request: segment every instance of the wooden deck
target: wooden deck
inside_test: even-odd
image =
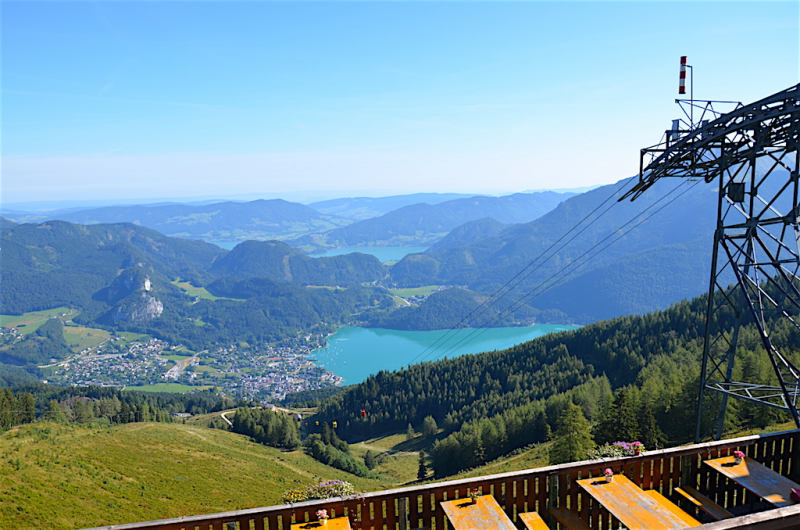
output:
[[[468,498],[468,490],[478,488],[485,495],[492,495],[507,516],[519,528],[523,527],[518,514],[525,512],[536,512],[555,529],[556,520],[549,515],[550,508],[564,508],[576,513],[592,530],[613,530],[620,527],[619,521],[578,485],[577,480],[602,476],[602,470],[610,466],[616,474],[623,474],[640,489],[653,490],[674,502],[680,498],[674,488],[688,485],[738,517],[750,511],[758,499],[745,488],[707,465],[701,465],[705,461],[731,455],[736,449],[745,452],[750,459],[795,482],[800,454],[800,431],[795,430],[647,452],[634,457],[579,462],[501,474],[360,494],[352,497],[321,500],[238,511],[100,527],[104,530],[195,530],[199,528],[206,530],[289,530],[293,523],[316,520],[315,511],[325,508],[332,517],[346,516],[354,530],[371,530],[450,529],[441,502]],[[800,528],[800,505],[748,515],[749,528],[757,529]],[[697,528],[712,530],[734,528],[746,519],[735,517],[705,525]],[[701,517],[695,506],[687,502],[680,506],[691,515]],[[787,526],[776,526],[779,518]]]

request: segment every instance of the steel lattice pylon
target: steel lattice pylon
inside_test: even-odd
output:
[[[696,435],[697,443],[716,429],[715,438],[720,439],[728,397],[734,397],[789,411],[799,428],[800,370],[773,340],[773,333],[780,320],[800,330],[800,284],[798,277],[800,246],[798,195],[798,167],[800,163],[800,84],[751,104],[735,106],[734,110],[721,114],[714,110],[714,102],[681,101],[700,111],[699,122],[676,121],[660,143],[641,151],[639,183],[625,195],[633,200],[662,177],[678,177],[719,183],[717,226],[715,231],[704,338]],[[733,374],[740,327],[754,322],[774,371],[769,381],[733,381]]]

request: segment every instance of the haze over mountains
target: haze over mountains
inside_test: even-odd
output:
[[[272,239],[286,240],[310,252],[342,247],[383,245],[402,246],[424,246],[441,238],[458,225],[471,220],[492,217],[507,223],[527,222],[544,214],[574,193],[538,192],[501,197],[467,196],[460,194],[417,194],[379,198],[354,198],[316,203],[320,209],[278,199],[247,202],[221,202],[200,205],[172,204],[125,206],[110,206],[99,208],[63,210],[39,213],[4,211],[5,218],[17,222],[38,222],[55,219],[81,224],[117,223],[128,222],[154,229],[168,236],[211,241],[243,241],[249,239],[267,240]],[[339,233],[334,230],[355,223],[353,230]]]
[[[434,243],[426,253],[409,255],[389,268],[372,256],[357,253],[328,258],[311,258],[286,243],[299,244],[312,236],[286,242],[248,241],[229,252],[201,242],[172,238],[135,224],[102,224],[83,226],[56,221],[39,224],[4,224],[3,312],[18,312],[70,304],[85,308],[83,319],[128,322],[136,307],[150,306],[148,327],[166,319],[175,334],[177,322],[209,304],[217,311],[226,305],[206,301],[190,310],[183,308],[185,296],[174,282],[179,279],[216,292],[232,292],[237,281],[259,278],[264,282],[247,285],[246,292],[264,292],[263,304],[277,296],[276,284],[300,285],[301,289],[287,288],[280,296],[294,297],[298,307],[309,307],[308,318],[273,319],[264,329],[301,329],[312,313],[311,298],[324,295],[307,291],[302,286],[349,287],[347,297],[333,290],[324,296],[346,299],[325,322],[345,321],[359,303],[384,307],[378,314],[373,311],[356,318],[371,325],[407,329],[432,329],[460,321],[483,300],[524,269],[520,285],[472,325],[498,325],[529,322],[584,322],[658,309],[705,291],[714,217],[715,192],[709,186],[697,185],[670,193],[676,182],[662,182],[635,202],[614,203],[627,180],[567,198],[554,192],[446,200],[435,205],[416,204],[314,236],[316,243],[334,246]],[[142,213],[145,220],[208,235],[196,226],[233,226],[247,220],[247,213],[270,210],[283,224],[273,230],[290,229],[293,222],[330,222],[330,218],[305,206],[284,201],[257,201],[249,203],[221,203],[198,207],[175,206],[106,208],[72,213],[85,220]],[[430,285],[465,286],[471,293],[459,304],[453,296],[433,296],[419,308],[383,306],[387,287],[417,287]],[[221,318],[189,331],[196,338],[230,321],[228,317]],[[359,198],[328,207],[359,206]],[[655,212],[653,217],[635,229],[636,222]],[[144,277],[149,279],[151,290],[143,293]],[[187,214],[179,219],[167,216],[181,211]],[[561,239],[569,245],[550,248]],[[430,317],[435,306],[438,318]]]
[[[398,246],[427,246],[441,239],[453,229],[466,222],[489,217],[503,223],[523,223],[536,219],[551,210],[573,194],[558,194],[551,191],[531,194],[517,194],[501,197],[474,197],[453,200],[434,205],[422,204],[409,205],[375,218],[367,219],[339,229],[334,229],[321,234],[312,234],[296,239],[291,243],[307,250],[321,250],[332,248],[360,246],[372,244]]]

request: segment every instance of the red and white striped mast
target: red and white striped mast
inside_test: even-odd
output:
[[[680,61],[679,88],[679,95],[686,95],[686,72],[687,68],[691,69],[690,88],[690,120],[691,124],[690,128],[694,128],[693,115],[693,70],[692,66],[687,64],[687,56],[681,56]]]

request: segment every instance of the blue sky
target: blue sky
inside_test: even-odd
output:
[[[695,97],[750,102],[800,82],[800,16],[797,2],[408,2],[3,2],[2,7],[2,202],[182,197],[281,196],[297,200],[336,196],[431,192],[507,193],[533,189],[578,187],[614,182],[638,171],[638,149],[655,143],[679,111],[676,105],[679,57],[687,54],[695,72]]]

